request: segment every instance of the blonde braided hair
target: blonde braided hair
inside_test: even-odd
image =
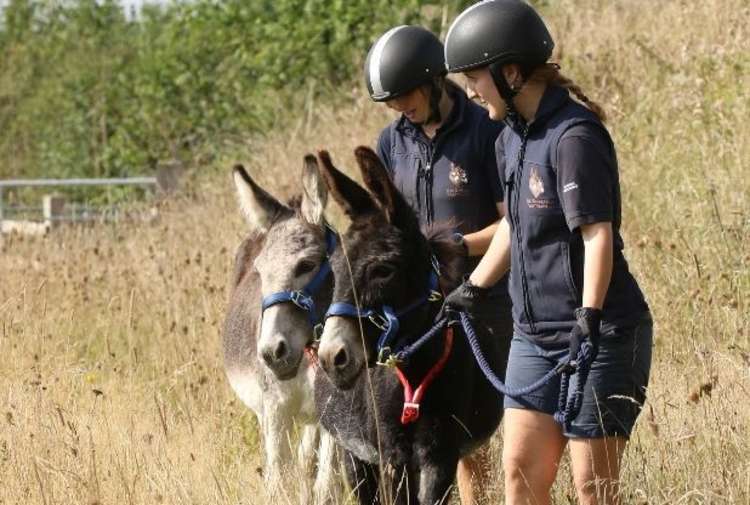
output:
[[[529,79],[534,81],[554,84],[566,89],[574,94],[579,101],[588,108],[598,117],[600,121],[605,122],[607,118],[606,113],[601,105],[591,99],[585,94],[580,86],[575,83],[569,78],[560,73],[558,64],[548,63],[534,69]]]

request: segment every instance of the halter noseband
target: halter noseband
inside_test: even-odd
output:
[[[275,292],[262,298],[262,311],[281,303],[290,302],[308,313],[308,319],[316,334],[316,339],[319,335],[321,326],[317,313],[313,297],[319,290],[331,272],[331,267],[329,259],[335,249],[337,242],[335,233],[328,225],[325,228],[326,252],[326,256],[318,271],[308,284],[304,286],[301,290],[293,291],[285,291]]]
[[[325,318],[334,317],[349,317],[361,319],[365,319],[381,331],[377,344],[377,364],[388,364],[390,357],[396,357],[394,340],[400,329],[400,318],[415,310],[426,303],[436,301],[442,298],[438,287],[439,266],[435,258],[433,258],[426,293],[405,307],[397,310],[388,305],[382,305],[379,309],[369,308],[359,308],[355,305],[347,302],[338,302],[332,303],[325,314]],[[406,347],[406,343],[401,343],[400,348]]]
[[[404,400],[400,422],[405,425],[416,422],[420,416],[420,404],[428,387],[445,366],[451,353],[453,344],[453,328],[447,328],[442,353],[437,362],[432,366],[416,388],[413,388],[406,375],[400,367],[401,362],[406,360],[426,342],[446,326],[444,319],[415,342],[395,341],[400,327],[400,318],[427,303],[442,299],[438,283],[440,269],[437,260],[433,255],[426,293],[402,309],[396,310],[385,304],[378,310],[371,308],[361,308],[346,302],[336,302],[331,305],[326,314],[326,318],[335,316],[365,319],[382,331],[377,343],[377,364],[392,366],[404,390]]]

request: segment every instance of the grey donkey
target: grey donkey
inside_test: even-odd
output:
[[[264,477],[267,491],[273,497],[283,490],[299,489],[301,503],[326,503],[338,501],[340,490],[337,474],[336,449],[332,437],[319,429],[313,394],[314,375],[319,372],[313,348],[314,332],[311,315],[294,303],[277,303],[263,310],[262,301],[271,294],[303,290],[327,260],[326,233],[324,210],[327,198],[326,186],[320,178],[315,157],[306,156],[302,173],[303,195],[284,205],[258,185],[240,165],[236,166],[233,173],[239,204],[249,227],[248,234],[237,250],[228,308],[223,335],[224,362],[229,383],[241,400],[256,413],[261,427],[265,456]],[[329,274],[313,297],[316,315],[321,318],[330,302],[333,280]],[[292,444],[298,429],[302,439],[297,448],[296,466],[292,466]]]

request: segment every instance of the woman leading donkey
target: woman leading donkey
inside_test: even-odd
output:
[[[448,71],[465,73],[469,89],[487,105],[491,118],[508,123],[496,145],[508,211],[496,231],[490,247],[468,280],[446,298],[446,306],[474,313],[492,284],[510,269],[510,292],[513,303],[514,334],[506,376],[509,387],[527,386],[561,366],[578,372],[566,375],[571,389],[577,390],[584,367],[589,368],[579,412],[573,417],[557,410],[562,383],[560,376],[535,393],[505,399],[503,462],[507,505],[550,502],[550,492],[563,451],[567,445],[579,501],[586,504],[618,503],[617,484],[622,454],[645,396],[651,360],[652,322],[644,297],[622,253],[620,193],[615,147],[603,123],[604,112],[548,62],[554,44],[545,24],[531,6],[519,0],[489,0],[468,8],[453,22],[445,43]]]
[[[393,182],[417,215],[421,227],[425,229],[437,223],[450,223],[453,238],[468,258],[466,273],[476,266],[478,257],[485,253],[503,212],[503,196],[493,145],[504,125],[490,120],[485,109],[469,100],[464,91],[445,77],[444,46],[432,32],[418,26],[398,26],[384,33],[370,49],[364,71],[367,88],[372,99],[399,113],[400,117],[382,131],[377,142],[377,153]],[[503,343],[503,356],[507,357],[512,328],[506,278],[502,278],[481,303],[476,315],[485,338],[495,339]],[[471,456],[461,459],[458,466],[457,479],[462,503],[469,505],[482,500],[480,491],[489,466],[489,455],[486,447]]]

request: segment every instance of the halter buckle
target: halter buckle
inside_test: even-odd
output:
[[[387,366],[392,357],[391,348],[387,346],[380,349],[378,353],[377,360],[377,365]]]
[[[432,303],[439,301],[443,298],[443,296],[440,292],[433,290],[429,293],[428,297],[428,301]]]
[[[290,301],[300,308],[304,310],[309,310],[309,304],[306,304],[306,302],[309,298],[305,294],[300,291],[294,291],[290,293]]]
[[[318,323],[313,326],[313,342],[317,343],[321,340],[324,328],[324,327],[323,323]]]
[[[368,320],[375,326],[382,331],[386,331],[390,328],[390,323],[388,319],[382,315],[377,313],[374,313],[368,316]]]
[[[390,368],[394,368],[402,364],[403,362],[399,357],[398,353],[393,353],[391,347],[386,346],[379,351],[376,363],[381,366],[389,367]]]
[[[384,366],[391,368],[394,368],[403,364],[403,362],[399,357],[397,353],[395,354],[390,354],[384,364]]]

